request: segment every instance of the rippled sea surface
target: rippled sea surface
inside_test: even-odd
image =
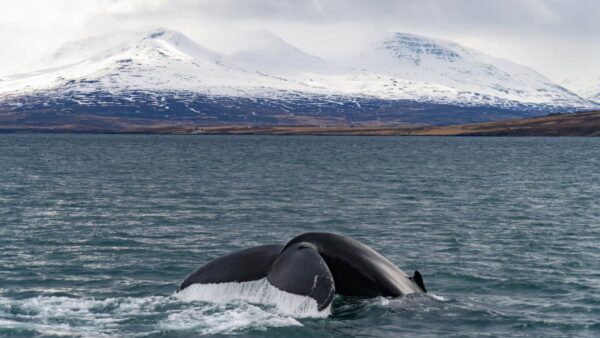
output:
[[[280,337],[323,336],[491,336],[598,337],[600,333],[600,139],[576,138],[448,138],[99,135],[0,135],[0,337],[52,336],[165,337],[195,337],[201,334]],[[364,242],[410,273],[421,270],[431,295],[394,299],[336,299],[329,318],[294,318],[266,305],[242,302],[216,303],[183,300],[173,296],[176,286],[197,266],[230,251],[259,244],[282,243],[305,231],[330,231],[345,234]]]

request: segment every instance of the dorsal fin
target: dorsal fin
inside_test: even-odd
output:
[[[410,277],[410,278],[415,284],[421,288],[423,292],[427,292],[421,273],[419,271],[415,271],[413,277]]]

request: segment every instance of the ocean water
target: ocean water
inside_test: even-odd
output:
[[[600,336],[600,138],[443,138],[240,136],[82,135],[0,135],[0,337],[70,336],[79,337],[196,337],[200,335],[273,337],[334,336],[396,337],[400,336],[491,337],[596,337]],[[230,251],[259,244],[282,243],[305,231],[330,231],[346,234],[371,246],[407,272],[421,270],[430,294],[394,299],[370,299],[336,298],[328,316],[288,313],[275,304],[250,298],[244,300],[226,299],[226,292],[205,299],[173,296],[177,286],[195,267]]]

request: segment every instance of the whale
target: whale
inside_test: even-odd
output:
[[[316,303],[319,311],[329,307],[335,295],[370,298],[377,297],[399,297],[411,294],[427,292],[421,273],[416,271],[410,276],[373,249],[358,241],[340,234],[324,232],[308,232],[295,237],[284,245],[270,244],[243,249],[212,260],[196,269],[186,277],[176,291],[180,292],[193,285],[203,284],[238,283],[257,281],[265,278],[271,286],[288,293],[312,298]]]

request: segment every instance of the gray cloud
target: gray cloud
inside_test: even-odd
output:
[[[217,0],[90,0],[85,2],[66,0],[27,0],[15,1],[5,0],[0,2],[0,37],[6,43],[0,54],[1,63],[7,68],[15,68],[68,40],[90,35],[126,29],[142,29],[159,26],[180,30],[210,47],[226,49],[226,37],[238,31],[261,29],[269,30],[310,52],[327,57],[335,57],[355,51],[386,31],[402,31],[452,40],[497,56],[507,58],[533,67],[555,79],[559,79],[578,73],[600,70],[600,27],[597,23],[597,16],[600,11],[600,2],[595,0],[423,0],[416,1],[394,0]]]
[[[549,32],[570,36],[592,36],[598,38],[600,30],[597,24],[597,18],[600,8],[600,3],[595,0],[458,0],[311,0],[304,1],[292,0],[254,0],[250,1],[238,0],[201,1],[187,0],[175,0],[165,4],[165,8],[170,8],[176,11],[179,7],[201,16],[230,20],[261,20],[295,22],[316,24],[346,23],[351,22],[393,26],[408,24],[421,27],[436,26],[442,28],[500,30],[498,31],[538,33],[545,34]]]

